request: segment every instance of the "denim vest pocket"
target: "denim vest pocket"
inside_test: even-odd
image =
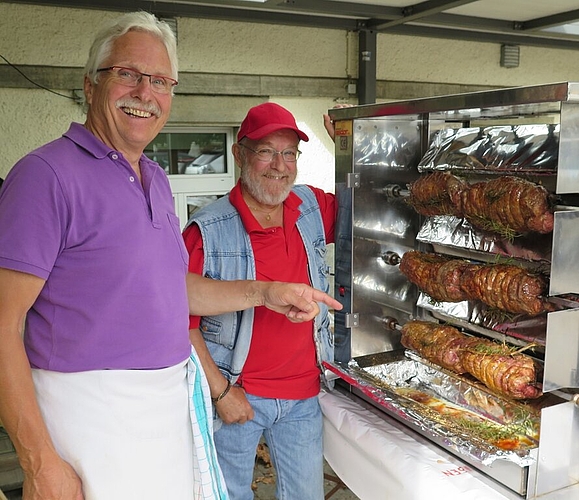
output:
[[[203,336],[206,341],[213,342],[229,349],[234,349],[237,335],[237,325],[238,321],[237,314],[233,313],[222,314],[222,315],[206,317],[202,317],[200,321],[200,329]]]

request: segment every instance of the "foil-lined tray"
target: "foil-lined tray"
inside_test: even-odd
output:
[[[495,172],[499,173],[524,171],[528,173],[547,174],[556,172],[558,160],[559,124],[530,124],[532,125],[500,126],[477,128],[442,129],[435,134],[429,148],[418,165],[419,171],[430,170],[445,170],[479,172]]]
[[[325,367],[361,391],[387,413],[408,424],[445,447],[487,466],[499,459],[511,461],[521,467],[531,466],[535,461],[539,438],[540,414],[536,401],[531,405],[525,403],[506,400],[484,390],[476,384],[429,363],[409,351],[398,350],[353,359],[348,364],[336,363],[325,363]]]

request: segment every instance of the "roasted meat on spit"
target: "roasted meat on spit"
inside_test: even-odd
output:
[[[400,271],[406,275],[408,279],[435,300],[443,302],[458,302],[469,299],[461,287],[462,276],[464,272],[471,264],[465,260],[453,259],[437,254],[414,251],[408,251],[403,254],[399,264]]]
[[[436,301],[447,302],[459,302],[465,300],[478,300],[493,308],[516,314],[536,315],[549,309],[548,304],[543,298],[546,288],[546,281],[542,275],[536,274],[516,265],[502,264],[474,264],[462,259],[453,259],[437,254],[425,253],[417,251],[406,251],[400,260],[399,269],[410,281]]]
[[[422,176],[409,186],[409,196],[408,200],[417,212],[425,216],[440,215],[453,215],[459,217],[463,217],[461,206],[461,193],[469,186],[466,182],[450,173],[438,171],[431,174]]]
[[[484,265],[471,265],[466,268],[461,278],[461,288],[469,300],[479,300],[491,307],[513,313],[521,313],[533,316],[550,309],[543,296],[546,291],[546,282],[543,276],[532,273],[521,267],[505,264],[486,264]]]
[[[490,389],[505,396],[517,399],[532,399],[540,396],[541,392],[536,385],[536,369],[534,359],[521,353],[513,354],[510,347],[486,340],[474,345],[462,353],[461,358],[468,373],[485,384]]]
[[[428,361],[459,374],[468,373],[497,393],[513,399],[528,399],[540,397],[541,392],[537,386],[535,361],[529,356],[516,352],[505,344],[499,344],[490,340],[465,335],[454,327],[441,325],[427,321],[411,321],[403,325],[401,341],[403,346],[416,352]]]
[[[553,229],[554,217],[549,204],[549,193],[544,187],[514,176],[504,176],[488,181],[478,182],[471,185],[450,173],[439,171],[422,176],[408,187],[410,193],[408,201],[418,213],[426,216],[439,215],[452,215],[465,218],[475,227],[507,236],[512,236],[529,232],[550,233]]]
[[[414,350],[426,359],[449,370],[459,374],[465,373],[467,370],[462,361],[461,356],[461,352],[466,349],[468,345],[473,339],[463,334],[453,327],[425,321],[412,321],[404,325],[401,330],[402,334],[401,340],[404,347]]]
[[[505,176],[488,181],[475,183],[471,185],[461,193],[461,205],[465,217],[473,226],[500,233],[514,232],[520,234],[529,232],[548,233],[553,231],[554,216],[550,209],[548,199],[548,192],[544,187],[513,176]]]

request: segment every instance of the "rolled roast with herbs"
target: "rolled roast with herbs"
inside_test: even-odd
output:
[[[482,265],[472,265],[465,269],[461,277],[461,289],[470,300],[478,300],[493,308],[512,313],[533,316],[549,310],[549,304],[544,298],[547,286],[546,279],[542,276],[515,265],[501,264],[486,264]]]
[[[495,179],[470,184],[464,180],[448,172],[436,172],[422,176],[409,186],[408,203],[419,213],[426,216],[441,215],[452,215],[465,218],[475,227],[507,237],[512,237],[530,232],[549,233],[553,230],[554,216],[550,204],[548,191],[542,186],[514,176],[502,176]]]
[[[404,347],[416,351],[424,358],[442,367],[459,374],[467,372],[467,370],[463,363],[461,353],[466,349],[473,339],[463,334],[453,327],[425,321],[413,321],[405,324],[402,328],[402,336],[401,341]]]
[[[514,233],[521,234],[530,232],[549,233],[553,231],[554,215],[550,208],[548,198],[548,192],[544,187],[513,176],[505,176],[488,181],[476,183],[471,185],[461,193],[461,204],[465,217],[473,226],[502,234]]]
[[[416,352],[426,360],[459,374],[468,373],[481,382],[488,388],[503,396],[514,399],[532,399],[541,396],[541,391],[538,386],[536,363],[531,357],[516,351],[505,344],[500,344],[490,340],[466,335],[453,327],[426,321],[410,321],[401,328],[401,342],[403,346]]]
[[[437,301],[446,302],[458,302],[469,299],[461,287],[463,273],[471,264],[467,261],[459,259],[450,259],[439,254],[427,253],[416,251],[408,251],[403,254],[399,264],[400,271],[421,290]]]
[[[534,273],[516,265],[504,264],[477,264],[461,259],[454,259],[437,254],[414,251],[407,251],[402,256],[399,266],[401,272],[422,291],[430,296],[433,300],[443,302],[459,302],[465,300],[477,300],[492,308],[516,314],[536,315],[549,309],[549,304],[544,298],[547,286],[546,280],[542,275]]]
[[[417,212],[425,216],[442,215],[451,215],[462,217],[463,215],[461,207],[461,193],[468,188],[468,183],[458,177],[446,172],[437,171],[431,174],[421,176],[421,177],[409,186],[409,196],[408,201]]]

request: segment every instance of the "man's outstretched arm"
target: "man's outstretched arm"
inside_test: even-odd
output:
[[[190,309],[191,314],[200,316],[213,315],[242,310],[258,306],[262,306],[287,316],[289,320],[297,322],[309,321],[319,313],[318,302],[325,303],[329,308],[339,310],[343,307],[340,303],[327,294],[304,284],[245,280],[222,281],[209,279],[194,273],[187,273],[187,285]]]

